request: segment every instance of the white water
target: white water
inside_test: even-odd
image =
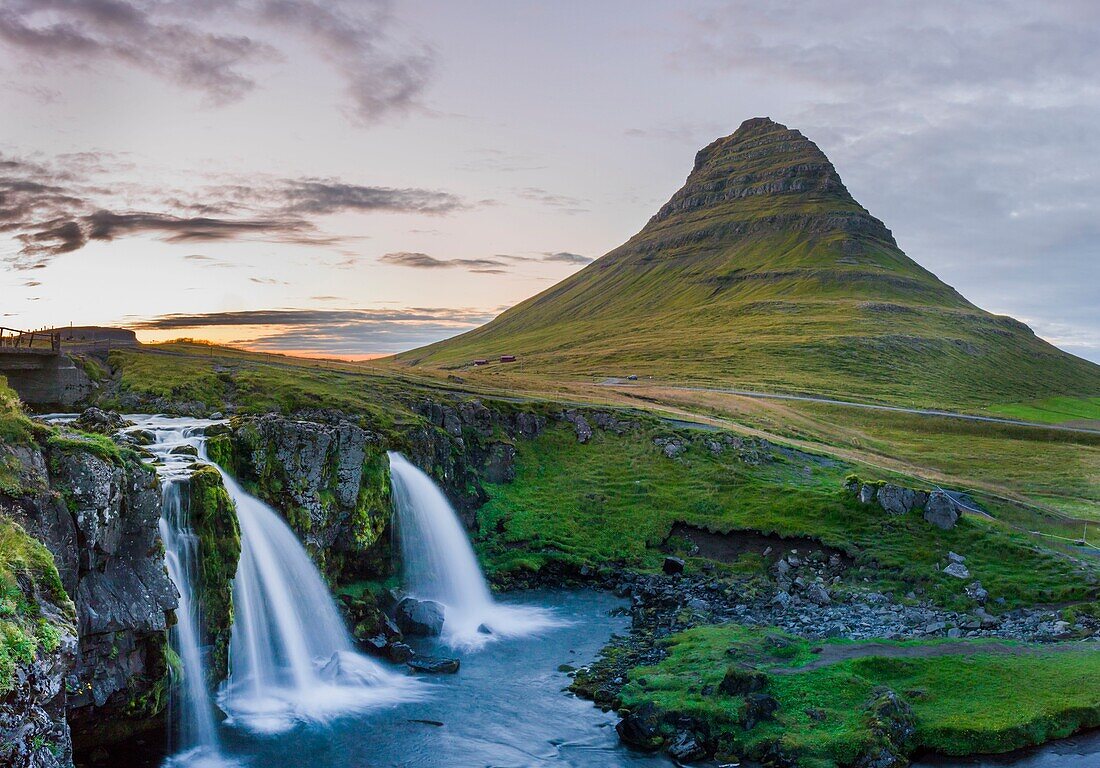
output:
[[[439,602],[445,610],[442,640],[452,646],[468,649],[477,648],[494,639],[527,635],[561,624],[545,609],[495,603],[478,565],[472,546],[454,510],[440,489],[429,476],[413,465],[401,453],[389,452],[389,459],[401,547],[405,587],[413,597]]]
[[[188,455],[171,453],[172,449],[189,446],[198,450],[201,443],[201,431],[209,422],[171,420],[156,418],[147,420],[140,425],[153,433],[156,441],[148,447],[157,457],[156,467],[162,488],[162,507],[159,529],[165,545],[165,561],[169,575],[179,594],[176,624],[171,631],[171,643],[179,656],[183,673],[183,681],[175,681],[171,694],[171,707],[179,728],[173,743],[176,754],[168,764],[201,768],[236,765],[222,756],[214,709],[206,684],[206,666],[202,651],[202,607],[193,601],[193,589],[198,571],[199,539],[191,530],[189,517],[180,490],[186,482],[194,458]]]
[[[228,716],[226,723],[261,733],[278,733],[302,723],[323,722],[347,713],[421,698],[425,689],[417,680],[390,672],[354,650],[352,641],[320,574],[291,530],[274,510],[246,492],[206,456],[204,430],[214,422],[208,420],[131,416],[136,429],[151,430],[156,442],[148,447],[155,454],[164,492],[161,527],[169,573],[181,596],[173,643],[182,661],[184,681],[174,689],[180,730],[176,754],[168,763],[193,768],[236,764],[221,755],[214,704],[206,689],[201,630],[201,607],[192,602],[199,542],[190,529],[181,496],[181,485],[188,478],[195,457],[172,453],[173,447],[194,446],[201,462],[217,467],[236,508],[241,534],[242,553],[233,587],[235,619],[231,638],[229,679],[223,686],[216,701]]]

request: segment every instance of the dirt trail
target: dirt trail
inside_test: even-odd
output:
[[[1015,655],[1072,652],[1100,652],[1100,643],[1064,643],[1044,645],[1018,645],[995,642],[977,644],[969,641],[959,641],[932,645],[904,646],[885,643],[825,644],[813,661],[801,666],[776,668],[768,670],[772,674],[784,675],[804,672],[847,660],[870,657],[901,658],[927,658],[956,655],[970,656],[984,654]]]

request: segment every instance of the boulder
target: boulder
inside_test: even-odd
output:
[[[652,703],[645,703],[637,709],[623,717],[616,726],[616,731],[623,742],[632,747],[648,751],[657,750],[663,743],[663,738],[661,734],[662,715],[659,709]]]
[[[407,596],[397,606],[395,616],[396,623],[403,633],[416,636],[437,636],[441,634],[445,616],[445,611],[442,605],[434,601],[426,600],[422,601]]]
[[[593,432],[591,427],[583,415],[575,410],[565,411],[564,418],[573,425],[578,442],[582,443],[586,443],[591,439]]]
[[[865,484],[860,487],[858,496],[859,500],[862,504],[871,504],[875,498],[877,489],[873,485]]]
[[[761,691],[767,687],[768,681],[767,674],[747,666],[732,666],[727,669],[718,687],[718,693],[728,696],[740,696]]]
[[[949,551],[948,556],[948,560],[953,563],[965,563],[966,557],[952,551]]]
[[[680,731],[673,739],[667,749],[669,756],[679,764],[685,764],[697,761],[706,757],[706,749],[701,745],[693,734],[686,731]]]
[[[751,693],[746,696],[743,722],[745,730],[750,730],[761,722],[774,719],[775,714],[779,708],[778,701],[773,697],[765,693]]]
[[[419,672],[433,674],[453,674],[458,672],[460,667],[460,660],[452,658],[445,658],[441,659],[416,657],[409,659],[406,663],[408,667],[414,671]]]
[[[927,522],[943,530],[950,530],[955,526],[960,516],[959,508],[951,497],[946,493],[940,490],[934,490],[925,506],[923,516]]]
[[[516,450],[513,445],[506,443],[494,443],[489,449],[488,457],[485,466],[485,476],[488,482],[499,484],[512,482],[516,477],[515,462]]]
[[[829,593],[822,584],[813,583],[806,591],[806,598],[816,605],[822,606],[830,604],[832,601]]]
[[[72,422],[72,426],[79,430],[109,435],[119,431],[130,423],[124,420],[117,412],[104,410],[94,407],[89,407]]]
[[[888,483],[880,487],[876,495],[878,501],[882,508],[889,514],[900,515],[906,514],[916,507],[920,497],[917,491]]]
[[[987,601],[989,596],[988,591],[984,589],[979,581],[975,581],[965,587],[965,592],[968,597],[983,606]]]
[[[662,567],[663,572],[668,575],[682,574],[685,568],[685,561],[680,558],[671,556],[667,556],[664,560]]]
[[[943,572],[956,578],[962,579],[966,579],[970,577],[970,573],[968,569],[964,564],[957,562],[953,562],[943,569]]]

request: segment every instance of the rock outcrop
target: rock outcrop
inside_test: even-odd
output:
[[[929,492],[888,483],[878,483],[862,482],[857,476],[848,476],[845,485],[846,490],[857,497],[860,503],[866,505],[876,504],[888,514],[897,515],[905,515],[915,511],[921,511],[924,519],[932,525],[943,530],[950,530],[956,525],[962,514],[962,507],[950,494],[940,489]]]
[[[61,698],[67,708],[73,743],[79,749],[107,743],[162,724],[169,682],[167,632],[178,596],[166,573],[157,527],[161,504],[160,487],[152,470],[138,460],[135,454],[117,449],[103,439],[42,432],[42,445],[34,442],[2,446],[6,459],[19,462],[19,482],[0,493],[0,517],[15,521],[48,549],[56,566],[58,583],[75,605],[75,627],[79,641],[69,648],[72,663],[66,666]],[[66,665],[62,662],[50,662],[51,671]],[[61,754],[70,747],[58,745]]]

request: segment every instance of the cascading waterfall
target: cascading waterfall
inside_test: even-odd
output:
[[[190,529],[180,490],[196,457],[178,449],[191,445],[199,460],[218,469],[236,509],[241,535],[241,555],[233,587],[235,616],[230,647],[230,673],[217,698],[229,724],[264,733],[281,732],[303,722],[319,722],[350,712],[422,698],[424,687],[416,680],[392,673],[357,652],[323,579],[292,531],[273,509],[249,494],[206,456],[204,432],[215,421],[134,416],[134,430],[149,430],[165,497],[160,528],[165,544],[167,569],[181,596],[177,624],[171,640],[182,662],[184,681],[174,692],[180,732],[173,764],[200,766],[232,763],[221,757],[214,704],[207,691],[201,632],[201,607],[192,600],[197,570],[199,540]]]
[[[415,680],[389,672],[379,664],[355,652],[353,644],[321,575],[288,525],[272,508],[245,492],[232,478],[222,472],[224,484],[236,507],[241,533],[242,551],[233,589],[235,617],[230,649],[230,677],[218,700],[232,721],[255,731],[270,733],[282,731],[301,721],[322,721],[345,712],[420,698],[420,687]]]
[[[171,694],[171,705],[179,727],[173,746],[176,754],[169,762],[174,765],[215,766],[233,764],[222,757],[214,710],[206,685],[206,666],[202,651],[202,608],[193,599],[193,589],[196,583],[199,549],[199,538],[193,533],[181,491],[187,479],[193,458],[186,453],[172,451],[188,446],[198,450],[204,423],[191,423],[187,426],[179,426],[162,419],[151,419],[140,425],[154,434],[154,442],[148,447],[157,457],[156,467],[162,488],[162,507],[159,529],[165,548],[165,561],[169,575],[179,594],[177,621],[171,632],[171,642],[180,659],[183,675],[182,684],[174,685]]]
[[[406,588],[413,597],[439,602],[445,609],[443,640],[454,647],[476,648],[495,638],[521,636],[561,624],[548,611],[539,608],[495,604],[480,568],[470,542],[457,515],[441,490],[430,477],[397,452],[389,452],[389,458]]]

